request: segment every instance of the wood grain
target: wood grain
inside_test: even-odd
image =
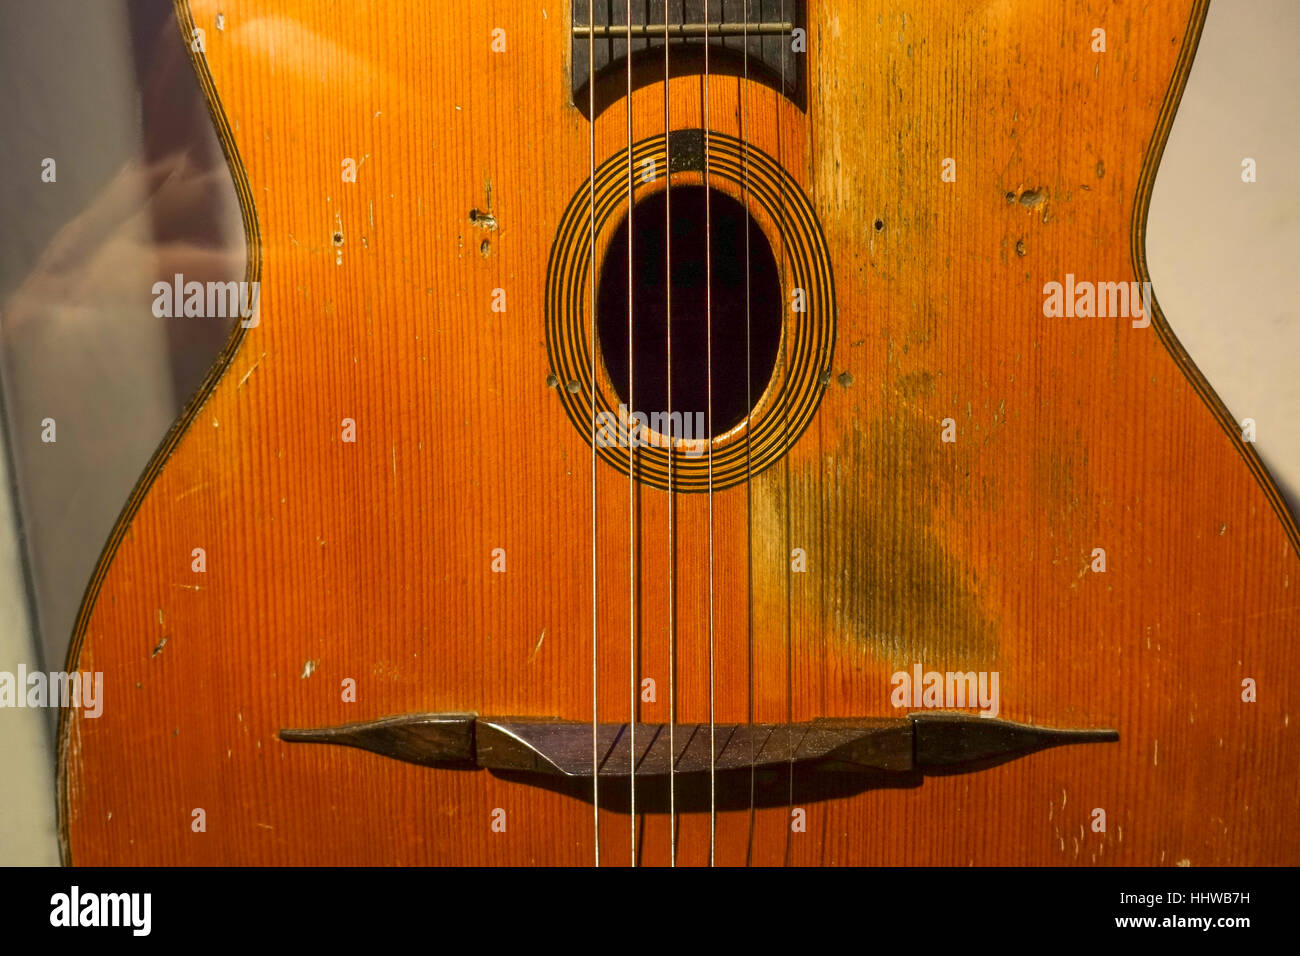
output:
[[[1296,528],[1255,456],[1159,318],[1146,330],[1119,319],[1043,317],[1043,284],[1069,274],[1095,281],[1145,280],[1140,234],[1152,177],[1205,12],[1195,0],[1159,0],[1132,15],[1102,1],[920,4],[810,2],[807,112],[762,85],[716,74],[708,80],[709,125],[773,155],[808,194],[831,248],[838,306],[832,372],[814,422],[784,458],[750,482],[713,495],[715,720],[781,722],[828,716],[891,716],[889,675],[912,667],[999,671],[1002,717],[1052,726],[1119,728],[1120,744],[1049,751],[982,773],[806,803],[807,831],[791,833],[789,806],[718,814],[718,864],[1272,864],[1300,862],[1293,681],[1300,602]],[[325,726],[421,710],[591,719],[591,451],[553,392],[543,330],[545,265],[563,208],[588,177],[588,122],[568,101],[568,4],[311,3],[196,0],[178,6],[184,34],[203,28],[207,51],[195,57],[241,192],[262,311],[152,463],[106,550],[78,623],[68,667],[105,673],[104,716],[67,715],[60,734],[64,859],[75,864],[591,864],[594,853],[591,805],[488,774],[432,771],[356,751],[280,743],[278,728]],[[639,705],[638,720],[668,720],[668,497],[602,464],[598,472],[599,720],[628,721],[632,708],[629,629],[635,617],[640,674],[657,680],[658,701]],[[708,721],[708,496],[676,498],[677,719]],[[698,75],[669,82],[673,128],[702,127],[705,93]],[[635,140],[663,132],[664,85],[650,82],[630,97]],[[601,863],[629,863],[632,818],[601,810]],[[669,861],[669,818],[645,813],[636,822],[642,864]],[[709,862],[709,814],[681,815],[678,862]],[[627,146],[625,106],[616,102],[595,121],[597,163]],[[1241,702],[1242,679],[1258,681],[1258,703]],[[358,182],[341,182],[343,158],[358,160]],[[808,572],[791,572],[791,549],[806,549]],[[1107,29],[1107,53],[1089,49],[1094,27]],[[1107,572],[1089,572],[1094,547],[1106,549]],[[469,221],[470,209],[491,211],[496,230]],[[357,442],[341,442],[342,419],[355,419]],[[956,159],[957,182],[940,180],[944,158]],[[206,573],[189,569],[195,547],[207,552]],[[506,52],[490,51],[492,29],[505,29]],[[506,289],[507,312],[491,311],[493,289]],[[507,572],[491,572],[494,548],[505,548]],[[191,832],[193,809],[206,810],[206,833]],[[1091,831],[1094,807],[1106,810],[1106,832]],[[959,440],[939,440],[949,417]]]

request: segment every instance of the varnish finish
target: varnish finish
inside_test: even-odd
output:
[[[828,716],[891,716],[889,675],[900,669],[999,671],[1002,718],[1059,727],[1116,727],[1120,743],[1045,752],[983,772],[805,804],[807,832],[791,833],[788,806],[718,814],[718,864],[1154,864],[1297,863],[1298,763],[1292,723],[1300,586],[1296,531],[1256,458],[1162,323],[1136,330],[1124,319],[1043,317],[1044,282],[1143,280],[1141,228],[1154,172],[1205,14],[1195,0],[1160,0],[1133,12],[1102,2],[809,2],[807,112],[760,84],[715,74],[708,79],[709,126],[773,156],[806,194],[827,240],[837,295],[833,349],[817,414],[786,455],[758,476],[713,495],[716,721],[785,722]],[[422,710],[591,719],[591,450],[548,382],[544,274],[563,209],[588,177],[588,121],[569,102],[567,3],[254,2],[179,2],[183,33],[203,29],[207,51],[194,55],[241,191],[262,321],[232,344],[209,389],[161,448],[109,543],[78,622],[68,668],[105,672],[103,717],[66,712],[59,743],[64,859],[77,864],[592,863],[591,805],[484,773],[433,771],[353,750],[281,743],[279,728],[327,726]],[[604,462],[598,467],[599,720],[629,720],[629,479]],[[708,721],[707,495],[677,497],[677,720]],[[638,720],[668,720],[668,495],[643,485],[635,495],[638,671],[658,684]],[[687,75],[669,84],[673,128],[702,127],[704,81]],[[651,82],[631,95],[635,141],[663,133],[663,87]],[[617,100],[596,119],[596,164],[628,146],[624,103]],[[669,861],[669,817],[650,813],[637,820],[640,863]],[[629,862],[629,815],[601,811],[601,863]],[[678,862],[708,862],[709,814],[683,814]],[[1258,681],[1258,703],[1241,702],[1242,679]],[[1089,49],[1094,27],[1107,29],[1107,53]],[[357,183],[340,181],[345,156],[358,161]],[[1107,572],[1089,572],[1094,547],[1106,549]],[[791,572],[791,549],[805,549],[808,572]],[[356,420],[356,443],[340,441],[342,419]],[[956,159],[956,183],[940,181],[944,158]],[[1107,832],[1092,832],[1093,808],[1105,808]],[[193,809],[206,810],[206,833],[191,832]],[[506,52],[491,52],[492,29],[505,30]],[[190,571],[197,547],[206,549],[207,572]],[[356,703],[341,701],[344,679],[356,680]],[[507,311],[492,312],[493,289],[505,289]],[[506,573],[491,572],[495,548],[505,549]],[[949,417],[959,440],[939,441]]]

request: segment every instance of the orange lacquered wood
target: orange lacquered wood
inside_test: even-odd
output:
[[[1136,330],[1120,319],[1044,319],[1042,283],[1067,274],[1098,281],[1142,279],[1140,230],[1152,175],[1205,11],[1192,0],[1160,0],[1131,15],[1106,2],[810,2],[807,112],[758,84],[715,74],[708,84],[709,125],[776,156],[812,200],[831,250],[839,308],[831,377],[814,423],[777,466],[714,498],[715,719],[723,722],[891,714],[889,675],[902,668],[998,670],[1002,717],[1051,725],[1119,728],[1119,745],[1065,748],[978,773],[806,805],[807,832],[791,834],[787,806],[718,815],[719,864],[1205,864],[1298,862],[1294,680],[1300,587],[1295,528],[1258,463],[1162,323]],[[588,177],[588,121],[567,101],[568,3],[256,2],[193,0],[180,17],[207,34],[197,60],[244,191],[262,319],[145,478],[91,586],[68,666],[105,672],[104,716],[69,714],[60,735],[64,854],[73,864],[591,863],[594,840],[590,805],[481,773],[433,771],[346,749],[281,744],[278,727],[329,725],[415,710],[591,717],[590,450],[549,387],[542,309],[546,261],[563,208]],[[600,719],[630,716],[628,479],[603,463],[599,469]],[[678,719],[708,721],[707,497],[678,498]],[[643,488],[635,500],[640,671],[659,687],[640,719],[667,720],[667,495]],[[631,96],[635,139],[662,132],[664,87],[655,82]],[[673,128],[702,126],[703,80],[671,81]],[[602,863],[629,862],[630,817],[601,811]],[[679,863],[708,862],[709,815],[681,818]],[[618,102],[596,120],[597,163],[626,145],[626,114]],[[649,813],[638,826],[643,863],[668,862],[668,817]],[[497,216],[495,232],[469,222],[472,207]],[[808,573],[789,573],[794,547],[808,552]],[[1095,26],[1108,31],[1106,54],[1088,48]],[[1258,703],[1240,701],[1245,677],[1259,682]],[[358,160],[358,182],[341,182],[343,158]],[[1106,574],[1087,571],[1096,547],[1107,552]],[[342,419],[356,420],[357,443],[340,442]],[[505,548],[507,573],[491,573],[492,549]],[[189,570],[195,547],[207,550],[207,573]],[[958,442],[939,442],[945,418],[956,420]],[[957,182],[940,181],[943,158],[956,159]],[[1106,809],[1106,833],[1091,831],[1093,808]],[[507,312],[490,311],[495,288],[507,290]],[[206,810],[206,833],[191,832],[193,809]],[[496,27],[506,30],[507,52],[489,50]],[[506,810],[506,833],[491,830],[493,809]],[[356,680],[357,702],[341,701],[344,679]],[[1007,201],[1041,189],[1045,203]]]

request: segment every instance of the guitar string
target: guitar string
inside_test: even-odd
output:
[[[626,92],[627,172],[627,229],[628,323],[627,327],[628,349],[628,411],[629,571],[629,646],[630,700],[629,749],[631,867],[637,866],[636,813],[636,726],[638,699],[636,648],[636,598],[635,453],[638,436],[633,431],[635,427],[633,320],[633,217],[632,38],[632,0],[626,0],[626,30],[625,53],[627,88]]]
[[[667,417],[669,430],[667,463],[669,660],[669,764],[670,866],[676,867],[677,856],[675,768],[676,762],[675,734],[676,712],[675,678],[676,664],[675,561],[675,501],[673,483],[675,454],[672,411],[672,350],[671,193],[671,166],[669,93],[670,73],[669,2],[664,2],[664,104],[665,168],[665,313],[667,372]]]
[[[706,271],[706,371],[708,454],[707,476],[708,500],[708,656],[710,751],[709,785],[710,789],[710,841],[709,862],[712,867],[716,862],[717,803],[716,798],[716,758],[714,624],[714,560],[713,445],[712,290],[711,208],[709,186],[710,139],[709,116],[709,15],[706,1],[704,20],[703,134],[703,172],[705,209]]]
[[[791,591],[792,587],[792,568],[786,560],[787,604],[785,627],[787,675],[787,718],[786,727],[788,763],[788,799],[786,819],[790,820],[793,814],[794,793],[795,754],[792,746],[793,728],[793,665]],[[785,56],[782,50],[781,63],[781,96],[776,97],[777,121],[777,166],[784,171],[784,127],[781,118],[786,87]],[[790,478],[789,455],[784,457],[785,488],[785,552],[789,554],[791,537]],[[779,226],[785,228],[785,179],[782,175],[778,181]],[[790,865],[793,849],[793,826],[787,821],[784,863]],[[788,408],[783,408],[782,418],[783,434],[782,447],[789,448],[789,425]],[[781,263],[779,274],[784,275],[786,267],[786,239],[781,235]],[[781,0],[781,21],[788,22],[786,15],[786,0]],[[783,364],[788,371],[788,355],[783,357]],[[793,324],[795,313],[789,312],[788,319]],[[782,342],[788,343],[790,336],[782,336]],[[791,36],[790,42],[792,50],[794,40]],[[783,297],[782,308],[784,315],[785,305]],[[790,348],[787,343],[782,350]]]
[[[592,778],[594,845],[594,866],[600,867],[598,715],[598,614],[597,591],[598,587],[597,524],[597,454],[595,379],[595,334],[596,312],[595,287],[595,191],[594,186],[595,148],[594,47],[594,0],[588,0],[588,87],[589,151],[589,349],[591,435],[591,482],[592,634],[591,666],[592,670]]]
[[[746,586],[746,609],[748,672],[748,708],[747,712],[750,757],[749,812],[746,866],[752,863],[755,817],[755,801],[754,698],[753,574],[752,533],[752,479],[751,436],[752,400],[750,218],[748,202],[748,168],[747,115],[749,80],[748,68],[749,2],[743,8],[744,21],[742,41],[743,59],[743,80],[741,88],[740,126],[742,186],[742,202],[745,214],[746,399],[745,437],[746,473]]]

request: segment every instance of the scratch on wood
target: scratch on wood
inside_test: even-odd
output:
[[[265,357],[266,353],[264,351],[243,376],[237,385],[237,391],[242,388],[243,385],[248,379],[260,364],[260,361]]]
[[[156,657],[161,653],[169,639],[167,636],[163,636],[158,643],[153,649],[151,653],[151,658]]]
[[[540,649],[546,635],[546,628],[544,627],[534,648],[528,658],[528,663],[532,662]]]
[[[300,675],[300,679],[306,679],[313,675],[320,661],[318,660],[308,660],[304,662],[302,672]]]

